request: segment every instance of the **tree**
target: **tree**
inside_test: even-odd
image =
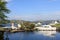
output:
[[[35,24],[30,24],[30,27],[28,28],[33,29],[35,28]]]
[[[5,1],[0,0],[0,22],[3,22],[4,24],[4,20],[5,22],[7,17],[6,14],[8,14],[10,12],[9,8],[8,10],[6,6],[7,2]]]

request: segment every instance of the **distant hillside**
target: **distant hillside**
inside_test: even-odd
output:
[[[38,23],[39,22],[43,24],[43,25],[46,24],[46,25],[51,23],[55,21],[58,21],[60,24],[60,21],[58,20],[47,20],[35,21],[31,21],[19,20],[10,20],[10,24],[11,22],[18,23],[28,22],[31,23]]]

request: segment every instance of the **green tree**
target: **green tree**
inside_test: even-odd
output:
[[[34,29],[35,28],[35,24],[30,24],[29,30],[30,29]]]
[[[6,14],[8,14],[10,12],[8,8],[6,6],[7,2],[5,1],[0,0],[0,22],[3,23],[5,22],[7,17]]]

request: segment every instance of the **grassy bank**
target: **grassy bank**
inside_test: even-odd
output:
[[[51,25],[52,27],[56,27],[57,29],[55,30],[60,31],[60,22],[59,24]]]
[[[5,29],[1,27],[0,26],[0,31],[5,31]]]

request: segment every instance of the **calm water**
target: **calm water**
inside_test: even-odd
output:
[[[55,31],[39,31],[37,32],[24,32],[12,33],[4,32],[0,32],[0,40],[60,40],[60,33]]]

